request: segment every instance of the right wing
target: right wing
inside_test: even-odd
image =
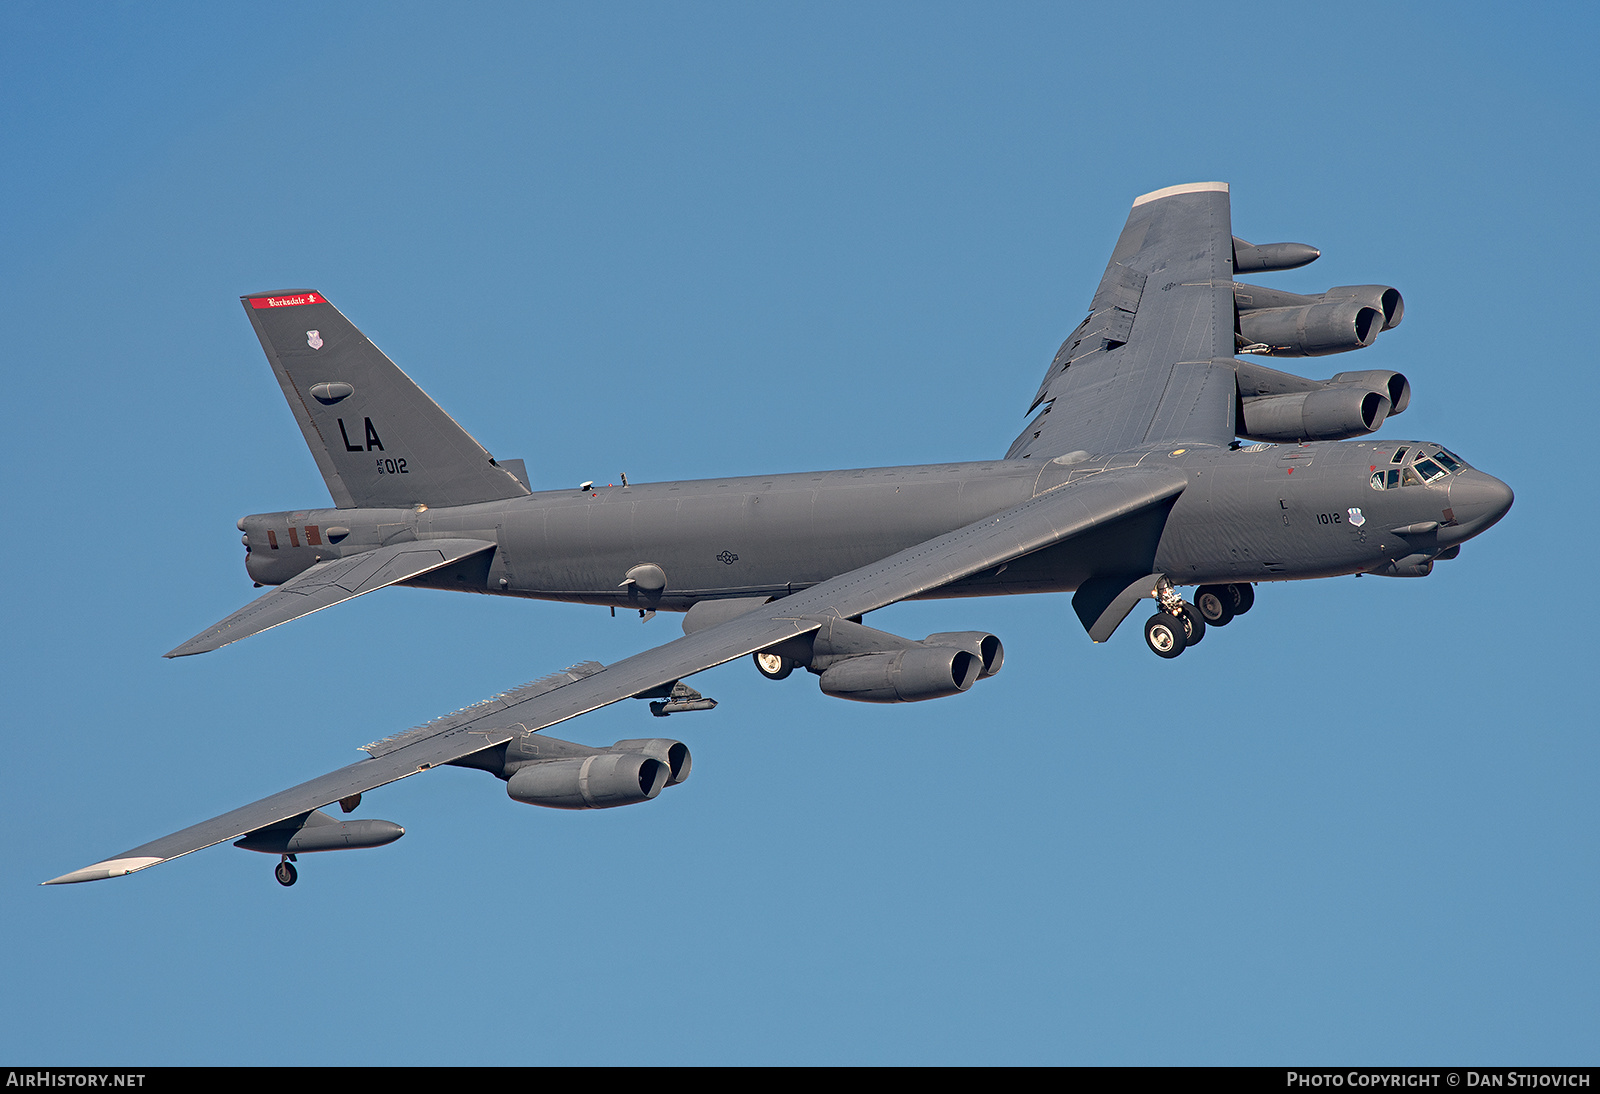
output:
[[[45,882],[55,884],[96,880],[132,872],[267,827],[331,803],[569,719],[818,629],[828,617],[850,618],[935,589],[1069,539],[1178,495],[1189,480],[1177,469],[1104,471],[1039,495],[1022,504],[692,634],[602,668],[590,662],[366,747],[372,757],[208,821]]]
[[[400,542],[348,557],[320,562],[256,599],[218,623],[163,656],[171,658],[207,652],[360,595],[413,578],[496,547],[490,542],[465,538]]]

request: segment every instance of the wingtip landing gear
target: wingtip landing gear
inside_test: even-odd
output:
[[[294,885],[298,878],[298,872],[293,863],[294,856],[286,854],[276,866],[274,871],[276,879],[280,885],[287,887]]]

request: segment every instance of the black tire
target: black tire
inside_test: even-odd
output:
[[[1206,624],[1197,607],[1189,602],[1185,602],[1179,617],[1185,628],[1186,646],[1195,646],[1205,637]]]
[[[1255,601],[1253,586],[1248,583],[1238,583],[1228,586],[1233,592],[1235,600],[1232,611],[1235,616],[1242,615],[1249,611]]]
[[[1234,604],[1236,599],[1231,586],[1223,585],[1208,585],[1200,587],[1196,592],[1194,603],[1201,617],[1208,626],[1226,626],[1235,616]]]
[[[1186,629],[1182,621],[1168,613],[1160,612],[1150,618],[1145,625],[1145,638],[1150,649],[1159,656],[1168,659],[1178,657],[1187,646]]]
[[[796,666],[795,662],[788,658],[762,650],[751,655],[759,672],[769,680],[782,680],[788,677]],[[775,663],[777,667],[771,667]]]
[[[280,885],[287,887],[295,884],[298,876],[297,869],[293,864],[282,860],[275,868],[275,876]]]

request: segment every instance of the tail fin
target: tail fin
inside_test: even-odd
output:
[[[456,505],[506,499],[529,494],[528,487],[487,452],[331,304],[321,294],[307,289],[246,295],[241,300],[335,502],[338,507],[405,507],[417,504]]]

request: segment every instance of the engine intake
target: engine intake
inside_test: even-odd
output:
[[[1408,379],[1403,374],[1385,370],[1367,370],[1335,374],[1328,383],[1338,385],[1346,384],[1363,385],[1384,393],[1390,401],[1389,416],[1399,415],[1408,407],[1411,391]]]
[[[652,739],[634,739],[619,741],[611,748],[617,751],[638,752],[667,764],[670,774],[664,786],[673,786],[685,782],[691,771],[692,759],[687,745],[680,741],[656,738]]]
[[[971,652],[979,658],[982,666],[979,678],[984,679],[997,674],[1003,664],[1004,656],[1003,645],[998,637],[984,632],[969,631],[965,632],[942,632],[929,635],[923,643],[930,646],[951,646]]]

